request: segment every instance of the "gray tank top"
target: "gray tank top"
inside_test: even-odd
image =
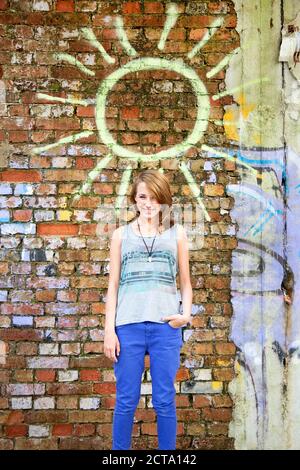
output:
[[[148,253],[141,236],[136,234],[132,227],[132,223],[125,225],[122,231],[121,260],[121,268],[117,301],[115,326],[131,323],[137,323],[145,321],[164,323],[161,318],[166,316],[180,313],[180,294],[177,289],[176,282],[176,276],[178,269],[177,246],[177,229],[176,224],[162,233],[157,235],[152,250],[152,261],[148,262]],[[143,236],[150,252],[154,236]]]

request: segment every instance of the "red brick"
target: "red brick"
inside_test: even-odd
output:
[[[165,19],[164,15],[149,15],[145,16],[139,15],[131,15],[133,16],[128,16],[125,21],[126,27],[139,27],[137,26],[152,27],[163,28],[165,21]]]
[[[220,13],[226,13],[227,11],[227,5],[225,1],[213,1],[208,3],[208,10],[215,13],[215,14]]]
[[[152,423],[142,423],[141,429],[141,433],[144,434],[153,435],[153,436],[157,435],[157,428],[156,424]]]
[[[229,96],[225,96],[217,100],[213,100],[211,95],[209,98],[211,107],[218,107],[222,106],[229,105],[233,104],[233,100],[232,96],[228,95]],[[222,61],[222,55],[224,54],[220,54],[217,58],[217,56],[209,58],[208,56],[212,56],[212,54],[207,54],[207,58],[208,62],[210,60],[212,61],[207,65],[216,65],[221,59]]]
[[[0,10],[6,10],[8,7],[8,1],[6,0],[0,0]]]
[[[31,141],[35,143],[41,143],[46,142],[53,138],[53,131],[37,131],[31,133]]]
[[[123,14],[136,14],[141,13],[141,7],[140,2],[136,1],[137,2],[125,2],[122,7],[122,10]]]
[[[180,394],[182,395],[176,395],[176,406],[179,408],[190,407],[190,404],[189,397],[185,395]]]
[[[92,342],[88,343],[85,343],[84,346],[84,351],[83,349],[84,354],[97,353],[103,353],[103,343],[97,342]]]
[[[223,276],[207,276],[205,279],[205,286],[206,288],[219,289],[228,289],[230,286],[230,278]]]
[[[188,369],[184,368],[180,368],[177,372],[176,377],[176,381],[185,381],[189,379],[190,377],[190,373]]]
[[[202,410],[203,416],[203,417],[209,421],[220,421],[229,422],[231,419],[232,414],[232,410],[227,408],[222,408],[214,409],[210,408],[206,408]]]
[[[24,415],[23,411],[19,411],[15,410],[17,411],[11,411],[6,420],[6,424],[9,425],[19,424],[24,422]]]
[[[95,236],[97,232],[97,224],[93,224],[89,223],[91,224],[81,224],[79,230],[79,235],[82,236]]]
[[[75,424],[74,427],[74,435],[79,436],[91,436],[95,434],[95,425],[93,424]]]
[[[7,24],[21,24],[24,20],[24,16],[22,19],[22,15],[16,14],[13,12],[4,12],[0,14],[0,24],[4,25]]]
[[[28,428],[28,426],[26,425],[14,425],[10,426],[6,426],[5,428],[5,432],[6,436],[11,438],[15,437],[19,437],[26,436]]]
[[[151,13],[149,14],[156,13],[163,13],[164,11],[164,7],[162,3],[160,2],[147,2],[145,4],[144,3],[145,13]]]
[[[95,166],[95,162],[92,158],[86,157],[80,157],[76,159],[76,163],[75,167],[81,169],[89,169],[94,167]]]
[[[20,343],[17,345],[16,346],[16,353],[19,355],[30,355],[28,356],[36,355],[37,353],[37,344],[33,342],[34,343],[27,342],[23,342],[25,343]]]
[[[97,426],[96,434],[100,436],[107,436],[111,434],[111,424],[101,424]],[[135,436],[136,434],[136,430],[137,426],[138,425],[134,424],[133,429],[133,434],[131,435]],[[138,434],[139,436],[139,433]]]
[[[235,37],[236,32],[235,30],[225,29],[219,29],[215,32],[214,37],[214,41],[229,41],[236,38]]]
[[[15,449],[18,450],[31,450],[35,451],[36,450],[37,442],[37,438],[31,438],[26,437],[22,438],[16,439]],[[42,439],[38,439],[38,446],[39,450],[53,450],[58,448],[58,443],[57,438],[52,439],[46,438],[40,438]]]
[[[55,424],[53,427],[52,431],[52,435],[55,436],[67,436],[72,435],[73,427],[73,425],[71,424]]]
[[[211,294],[210,295],[212,301],[217,302],[229,302],[231,297],[231,294],[229,290],[228,291],[222,290],[212,290]]]
[[[111,396],[113,397],[107,396],[105,396],[101,398],[102,408],[105,409],[114,409],[116,400],[115,397]]]
[[[200,421],[200,411],[192,409],[182,409],[177,411],[177,416],[179,421],[193,422],[194,421]]]
[[[88,370],[81,370],[80,373],[80,380],[85,381],[91,381],[95,382],[100,380],[101,374],[100,376],[100,371],[87,369]]]
[[[14,210],[13,213],[13,220],[23,222],[27,222],[31,220],[32,218],[32,212],[34,211],[27,209],[23,209],[25,210]]]
[[[43,315],[44,309],[42,305],[37,304],[33,304],[19,303],[18,305],[10,304],[3,304],[2,307],[2,314],[9,315]],[[13,331],[15,330],[10,330]]]
[[[147,120],[159,119],[161,114],[161,110],[160,109],[150,108],[143,108],[143,118]],[[173,110],[168,111],[171,113]],[[170,114],[169,117],[171,117]],[[172,117],[174,117],[173,115]]]
[[[159,134],[153,134],[147,133],[146,135],[142,136],[141,141],[141,143],[145,145],[149,144],[153,144],[160,145],[162,140],[162,136]]]
[[[155,414],[154,410],[147,409],[149,410],[141,409],[137,409],[135,414],[137,421],[150,422],[154,422],[155,420]]]
[[[34,410],[30,410],[26,412],[25,419],[26,423],[31,424],[36,424],[45,423],[49,424],[54,423],[62,423],[67,422],[68,417],[68,413],[66,411],[54,410],[44,410],[38,411]]]
[[[213,374],[213,376],[214,380],[219,381],[231,381],[234,377],[235,375],[233,369],[214,369]]]
[[[79,119],[75,118],[68,118],[50,119],[38,118],[36,121],[36,128],[39,129],[37,128],[48,130],[65,130],[67,129],[68,131],[75,130],[79,130],[80,128],[80,123]]]
[[[1,410],[8,409],[9,407],[9,402],[7,398],[0,398],[0,408]]]
[[[189,15],[184,15],[179,18],[177,22],[177,26],[191,28],[196,28],[207,27],[211,26],[211,25],[215,19],[215,17],[214,16],[210,16],[202,15],[201,16],[195,15],[187,16]]]
[[[78,106],[76,112],[77,116],[84,117],[94,117],[95,115],[95,107],[93,106],[86,106],[88,107],[82,106]]]
[[[213,404],[215,408],[224,407],[232,407],[232,401],[230,397],[229,396],[221,395],[214,395],[212,399]]]
[[[230,16],[226,15],[228,16],[225,16],[225,20],[223,24],[223,27],[231,28],[235,28],[237,24],[237,17],[232,15]]]
[[[92,393],[92,385],[90,384],[85,384],[65,383],[51,383],[47,385],[47,393],[50,395],[88,395]]]
[[[6,51],[4,50],[10,51],[14,50],[15,46],[13,40],[5,38],[0,38],[0,46],[2,51]],[[1,14],[1,18],[5,17],[5,15]],[[9,62],[10,64],[10,61]]]
[[[18,104],[19,105],[11,105],[9,108],[9,112],[10,116],[28,116],[29,114],[29,106],[22,105]]]
[[[130,119],[128,120],[135,119],[139,119],[140,115],[140,109],[137,107],[129,107],[127,108],[121,108],[121,118],[124,119]]]
[[[9,142],[15,143],[22,142],[28,142],[29,138],[29,134],[27,132],[23,131],[13,131],[9,132]]]
[[[36,380],[39,382],[53,382],[55,379],[55,370],[48,370],[44,369],[46,370],[37,370],[36,373]]]
[[[235,354],[236,350],[236,346],[232,343],[226,342],[223,343],[221,342],[215,344],[217,354],[224,355],[231,355]]]
[[[74,0],[57,0],[56,5],[56,11],[61,12],[74,12],[75,10],[75,5]]]
[[[190,31],[189,35],[189,39],[197,41],[200,41],[203,37],[207,31],[207,29],[205,28],[200,29],[198,28],[199,29],[194,29]]]
[[[108,40],[115,39],[117,38],[116,29],[105,29],[102,31],[102,35],[103,39]]]
[[[36,79],[47,78],[48,70],[46,66],[40,65],[39,66],[33,65],[15,65],[7,69],[5,74],[6,78],[11,79],[27,78],[28,79]]]
[[[1,172],[0,177],[0,181],[15,182],[38,182],[42,180],[42,177],[40,172],[36,170],[22,170],[12,169],[8,169]]]
[[[236,238],[232,238],[234,237],[230,238],[221,238],[217,239],[216,244],[216,248],[219,249],[235,249],[237,246],[237,242]]]
[[[36,341],[41,340],[42,336],[42,332],[40,331],[29,329],[24,330],[10,329],[2,329],[2,332],[0,329],[0,339],[6,341],[4,340],[13,341]],[[21,363],[22,363],[21,357],[17,356],[16,360],[20,362],[19,367],[21,367]],[[14,357],[10,357],[6,362],[5,366],[9,366],[9,359],[13,360],[11,359]]]
[[[136,144],[139,142],[139,137],[137,133],[135,133],[123,132],[121,135],[121,139],[123,144],[125,145],[129,145]]]
[[[219,184],[210,184],[206,183],[204,187],[204,195],[207,196],[220,196],[224,195],[224,189],[223,185]]]
[[[0,383],[7,383],[9,382],[10,372],[11,371],[5,370],[0,370]]]
[[[109,184],[101,183],[94,183],[94,190],[95,194],[112,194],[114,190],[113,185]]]
[[[65,397],[62,396],[57,398],[57,408],[60,409],[77,409],[78,407],[78,398],[73,396]]]
[[[213,344],[211,343],[201,343],[199,344],[195,344],[192,346],[195,353],[200,355],[205,354],[210,355],[208,354],[213,354]]]
[[[53,302],[56,298],[56,292],[55,292],[52,290],[46,291],[48,290],[44,290],[42,291],[37,291],[36,294],[36,301],[41,302],[45,302],[45,303],[49,302]]]
[[[5,262],[1,262],[0,265],[0,275],[7,274],[9,269],[8,263],[7,262],[3,263]]]
[[[109,383],[109,382],[107,383],[103,383],[95,384],[93,387],[93,392],[97,394],[108,394],[115,393],[116,391],[116,385],[113,381],[113,383]]]
[[[232,305],[230,304],[224,304],[223,307],[223,311],[224,315],[226,315],[231,316],[233,312],[232,307]]]
[[[228,424],[213,423],[208,425],[208,434],[211,435],[215,436],[220,435],[227,436],[228,434]]]
[[[210,398],[201,395],[197,395],[193,397],[193,406],[196,408],[200,408],[209,407],[211,403]]]
[[[37,235],[44,236],[54,235],[65,236],[77,235],[79,230],[79,226],[75,224],[67,224],[63,223],[59,224],[52,223],[54,224],[48,223],[39,223],[41,224],[37,224]]]
[[[100,198],[98,197],[87,196],[81,196],[77,203],[76,201],[76,206],[77,208],[92,209],[96,209],[98,206],[100,202]]]

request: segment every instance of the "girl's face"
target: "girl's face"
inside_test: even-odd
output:
[[[137,209],[139,210],[142,217],[147,218],[153,218],[158,215],[161,206],[154,196],[150,193],[146,185],[147,184],[141,181],[138,185],[136,194],[135,199],[137,205]]]

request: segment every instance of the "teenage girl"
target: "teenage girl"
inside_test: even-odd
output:
[[[162,450],[176,450],[177,421],[174,383],[180,363],[180,350],[182,346],[182,327],[187,324],[191,324],[192,290],[190,279],[188,241],[184,226],[175,223],[171,213],[172,203],[171,191],[167,177],[156,170],[146,170],[141,172],[133,182],[130,199],[137,209],[137,213],[133,221],[114,230],[111,241],[110,256],[109,284],[107,294],[104,345],[104,354],[113,361],[116,380],[116,401],[112,425],[113,450],[127,450],[131,448],[132,429],[135,411],[140,399],[141,381],[144,370],[144,358],[147,353],[150,357],[150,370],[152,385],[152,402],[157,416],[158,448]],[[179,313],[180,301],[176,286],[176,275],[179,271],[182,313]]]

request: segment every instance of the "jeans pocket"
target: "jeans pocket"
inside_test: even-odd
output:
[[[174,330],[178,330],[182,328],[182,326],[177,327],[173,327],[168,321],[167,323],[171,329],[172,328]]]

